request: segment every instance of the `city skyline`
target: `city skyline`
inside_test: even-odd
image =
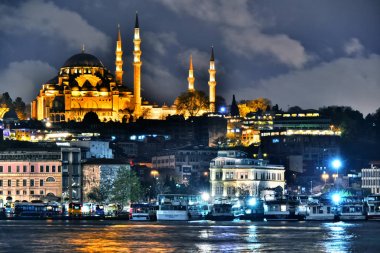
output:
[[[115,50],[118,24],[120,24],[123,43],[124,78],[127,88],[133,88],[132,45],[135,11],[139,12],[142,43],[142,93],[152,102],[171,104],[180,93],[187,90],[188,57],[193,56],[195,81],[195,89],[207,91],[208,69],[211,44],[215,49],[217,76],[217,94],[224,97],[229,104],[234,93],[238,100],[266,97],[286,110],[288,106],[298,105],[305,109],[316,108],[326,105],[346,105],[365,114],[374,112],[379,108],[378,95],[380,91],[380,52],[378,26],[380,5],[375,1],[336,1],[332,3],[328,1],[288,1],[284,2],[264,1],[227,1],[219,0],[203,2],[162,0],[138,1],[111,1],[106,3],[102,1],[52,1],[35,0],[31,1],[7,1],[0,5],[0,55],[0,76],[1,92],[9,92],[13,99],[20,95],[27,104],[35,98],[42,83],[54,77],[64,62],[72,55],[80,52],[84,43],[86,52],[97,56],[112,73],[115,69]]]

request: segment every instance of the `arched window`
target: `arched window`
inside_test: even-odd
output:
[[[46,182],[55,182],[55,179],[52,177],[48,177],[46,180]]]

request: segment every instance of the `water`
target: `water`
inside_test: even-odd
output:
[[[259,222],[210,222],[206,221],[194,222],[150,222],[112,221],[9,221],[1,220],[0,225],[0,252],[142,252],[146,253],[155,252],[380,252],[380,223],[375,221],[359,222],[301,222],[281,221]]]

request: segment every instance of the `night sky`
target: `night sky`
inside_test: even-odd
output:
[[[135,13],[138,10],[142,43],[142,94],[153,102],[171,104],[178,95],[187,89],[187,79],[189,54],[193,55],[195,74],[195,88],[208,92],[208,67],[210,55],[210,46],[214,44],[217,73],[217,95],[223,96],[229,104],[234,93],[238,100],[266,97],[285,110],[290,106],[298,105],[304,109],[316,109],[324,105],[348,105],[365,114],[374,112],[380,105],[380,0],[261,0],[257,1],[241,0],[106,0],[24,1],[16,0],[2,1],[0,3],[0,93],[8,91],[13,99],[19,96],[28,103],[36,97],[42,84],[56,75],[59,69],[70,56],[80,52],[84,43],[86,52],[97,56],[113,73],[114,67],[117,24],[120,24],[123,42],[124,78],[127,87],[133,90],[132,75],[132,44]]]

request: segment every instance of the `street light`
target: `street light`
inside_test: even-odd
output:
[[[341,168],[342,164],[341,160],[339,159],[334,159],[331,164],[332,164],[332,166],[335,170],[336,168],[336,177],[338,177],[338,170]]]
[[[324,180],[326,186],[326,183],[329,178],[329,174],[328,174],[325,172],[324,172],[321,177],[322,177],[323,181]]]

